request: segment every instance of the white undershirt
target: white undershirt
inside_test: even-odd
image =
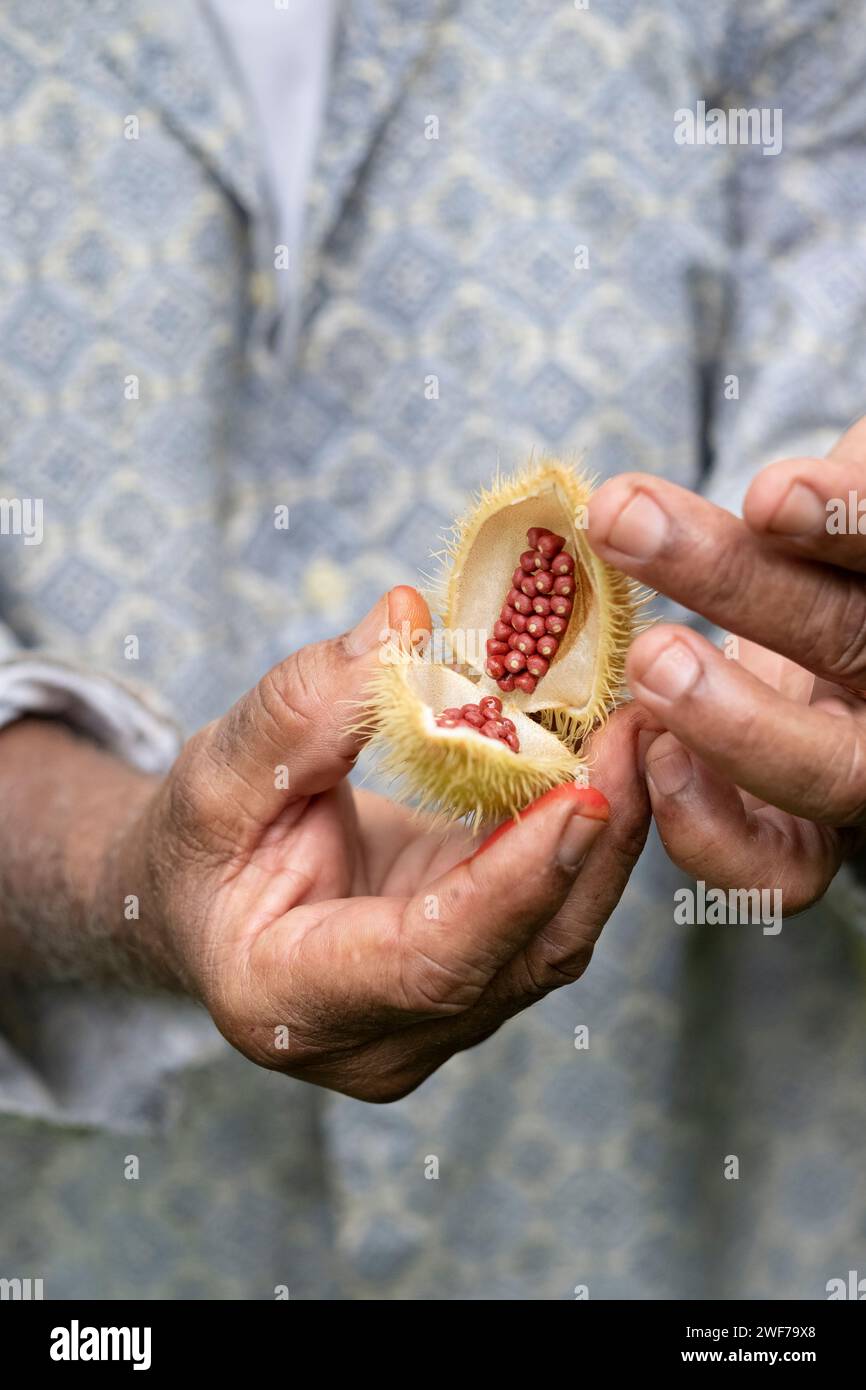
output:
[[[289,247],[290,283],[294,283],[303,232],[303,210],[323,115],[338,0],[284,0],[285,8],[271,0],[202,0],[221,29],[235,60],[259,128],[261,151],[272,194],[277,220],[277,243]]]

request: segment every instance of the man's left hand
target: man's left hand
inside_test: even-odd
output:
[[[804,909],[824,892],[844,857],[858,851],[866,824],[866,421],[851,428],[825,459],[800,458],[774,463],[755,476],[744,501],[744,521],[688,491],[649,475],[624,474],[602,485],[590,505],[589,541],[601,558],[712,621],[737,639],[725,642],[726,654],[686,627],[664,623],[637,637],[628,656],[627,675],[632,694],[655,716],[662,731],[646,750],[646,771],[656,821],[669,854],[678,866],[715,887],[780,887],[785,915]],[[858,531],[858,499],[863,499],[863,532]]]

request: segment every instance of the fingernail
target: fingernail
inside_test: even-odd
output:
[[[815,535],[826,529],[827,515],[825,507],[819,496],[808,486],[799,482],[794,482],[767,524],[767,530],[774,533],[792,536],[801,535]]]
[[[353,657],[365,655],[378,645],[387,641],[389,631],[388,622],[388,610],[387,595],[377,601],[371,609],[347,635],[344,642],[345,650]]]
[[[691,649],[682,642],[674,640],[665,647],[635,683],[668,701],[674,701],[686,693],[697,680],[701,672],[700,666]]]
[[[647,779],[658,792],[665,796],[675,796],[686,788],[693,778],[694,768],[691,758],[686,750],[680,746],[674,748],[669,752],[655,758],[646,766]]]
[[[558,843],[556,858],[558,865],[571,874],[576,874],[609,817],[609,806],[602,794],[592,789],[581,789],[580,799],[576,799],[575,810],[566,823]]]
[[[496,829],[471,857],[476,858],[487,851],[511,830],[539,811],[549,806],[553,802],[566,799],[572,804],[573,812],[570,819],[592,820],[606,822],[609,817],[609,803],[600,791],[594,788],[579,787],[572,783],[567,783],[552,789],[520,813],[519,818],[512,818]]]
[[[637,491],[619,514],[606,539],[606,544],[624,555],[637,560],[644,561],[651,559],[659,552],[664,544],[668,529],[668,521],[665,514],[655,501],[644,492]]]

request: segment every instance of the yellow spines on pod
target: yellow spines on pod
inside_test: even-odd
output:
[[[590,548],[586,539],[587,511],[593,480],[559,461],[543,460],[508,478],[498,478],[479,494],[475,506],[456,522],[443,554],[444,568],[433,597],[446,629],[454,633],[490,636],[521,554],[527,550],[526,534],[530,527],[546,528],[565,537],[565,549],[575,557],[576,592],[573,612],[551,667],[531,695],[516,691],[508,696],[510,705],[526,714],[533,714],[573,747],[613,708],[624,692],[625,654],[640,624],[640,610],[648,595],[632,579],[603,562]],[[497,691],[496,683],[485,674],[483,659],[468,662],[479,676],[479,694]],[[478,652],[479,637],[464,645],[471,656]]]
[[[481,490],[473,507],[454,526],[439,557],[444,563],[432,599],[441,623],[424,652],[385,651],[368,695],[364,723],[382,770],[396,779],[398,791],[421,807],[480,825],[517,813],[554,785],[586,777],[581,743],[623,696],[625,656],[632,637],[641,626],[640,609],[647,596],[633,581],[598,558],[586,541],[587,506],[593,486],[588,478],[560,461],[542,460]],[[460,708],[489,696],[498,697],[519,738],[519,751],[464,725],[444,727],[436,721],[445,709]]]
[[[422,808],[455,820],[466,816],[471,824],[487,824],[517,813],[552,787],[579,778],[584,764],[557,736],[519,712],[509,713],[518,731],[520,753],[470,730],[437,728],[436,715],[450,706],[461,706],[478,699],[478,685],[448,666],[429,661],[423,654],[387,651],[372,681],[365,731],[371,734],[370,745],[381,771],[394,781],[396,791]]]

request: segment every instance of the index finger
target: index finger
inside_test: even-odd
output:
[[[862,573],[866,571],[866,421],[865,417],[845,433],[824,459],[798,458],[779,461],[762,470],[752,482],[744,500],[743,513],[747,524],[757,533],[764,533],[781,546],[787,546],[792,552]]]
[[[859,578],[810,560],[776,551],[732,514],[680,487],[649,475],[625,474],[606,482],[591,499],[588,536],[592,548],[604,559],[722,627],[773,650],[829,680],[858,687],[866,685],[866,589]]]
[[[468,858],[434,881],[409,902],[402,918],[399,943],[400,983],[403,1007],[410,1011],[425,1010],[444,1014],[460,1012],[476,1003],[493,977],[565,902],[583,862],[608,821],[609,805],[601,792],[570,783],[550,790],[516,820],[508,821]]]

